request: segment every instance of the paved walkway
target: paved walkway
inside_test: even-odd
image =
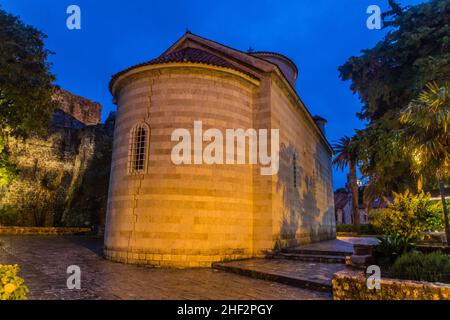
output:
[[[375,244],[379,241],[375,238],[371,237],[337,237],[337,240],[332,240],[313,243],[296,247],[299,249],[315,251],[345,252],[351,254],[353,251],[353,244]]]
[[[346,268],[345,264],[310,262],[282,259],[248,259],[250,260],[233,261],[229,262],[217,263],[214,266],[219,269],[246,275],[257,278],[267,279],[296,286],[303,288],[312,288],[316,290],[326,291],[331,293],[332,288],[331,283],[334,273],[344,270]]]
[[[297,288],[273,282],[249,278],[239,275],[211,269],[158,269],[115,263],[101,258],[102,246],[102,239],[84,236],[0,236],[0,264],[19,264],[21,268],[21,275],[25,280],[30,289],[29,298],[34,299],[220,299],[296,299],[300,300],[313,299],[331,299],[330,294]],[[66,288],[67,275],[66,270],[69,265],[78,265],[81,269],[81,290],[70,290]]]

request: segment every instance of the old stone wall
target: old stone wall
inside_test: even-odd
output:
[[[105,215],[109,169],[110,154],[112,141],[111,137],[106,134],[101,126],[94,126],[81,129],[59,128],[53,128],[44,136],[35,136],[25,140],[10,139],[8,145],[11,156],[19,171],[17,178],[7,187],[0,191],[1,196],[0,207],[2,211],[0,215],[0,224],[28,226],[90,226],[104,220],[99,216]],[[96,163],[100,163],[104,167],[96,167]]]
[[[333,299],[336,300],[450,300],[450,284],[443,284],[405,280],[395,279],[391,279],[381,278],[381,285],[379,290],[368,289],[365,276],[362,272],[348,270],[336,273],[332,281],[333,289]]]
[[[77,120],[86,125],[96,125],[100,123],[101,111],[101,105],[88,99],[75,95],[65,90],[61,89],[57,89],[55,95],[54,93],[53,99],[58,103],[58,108],[66,113],[71,115]]]
[[[114,119],[110,118],[104,125],[87,126],[73,116],[60,109],[56,109],[46,134],[30,137],[25,140],[10,138],[8,142],[8,148],[11,158],[17,167],[19,173],[15,180],[8,186],[0,190],[0,225],[33,226],[45,227],[62,226],[97,226],[103,224],[106,213],[106,204],[110,165]],[[88,99],[81,100],[74,95],[73,100],[80,102]],[[91,117],[92,122],[98,121]],[[92,106],[92,102],[85,107]],[[66,96],[71,94],[65,91]]]
[[[271,88],[271,128],[280,128],[280,168],[278,174],[272,179],[272,187],[273,199],[272,204],[273,226],[273,234],[281,247],[288,246],[293,246],[306,243],[335,238],[335,227],[331,164],[331,155],[330,151],[305,113],[298,105],[294,97],[290,96],[285,87],[278,81],[273,81]]]
[[[93,230],[90,228],[72,227],[0,227],[0,235],[81,235],[90,234]]]

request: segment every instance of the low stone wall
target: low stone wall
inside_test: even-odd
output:
[[[417,246],[417,249],[424,253],[440,252],[444,254],[450,255],[450,246],[446,246],[428,245],[421,245]]]
[[[336,236],[339,237],[370,237],[375,238],[373,237],[377,237],[380,235],[372,234],[358,234],[354,232],[336,232]]]
[[[67,227],[0,227],[0,235],[74,235],[87,234],[92,232],[91,228],[85,228],[73,227],[75,228]]]
[[[333,278],[332,282],[333,290],[333,299],[336,300],[450,300],[450,284],[442,284],[395,279],[381,278],[381,289],[377,290],[371,290],[367,288],[365,275],[361,271],[345,270],[336,273]]]

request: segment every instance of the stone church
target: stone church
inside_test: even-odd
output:
[[[324,134],[325,119],[311,115],[295,90],[298,68],[289,58],[274,52],[243,52],[193,34],[188,32],[158,57],[147,62],[133,66],[113,76],[109,86],[118,108],[115,127],[105,235],[105,256],[113,261],[160,266],[189,267],[208,266],[217,261],[263,256],[265,252],[312,242],[336,238],[331,165],[332,149]],[[171,133],[178,128],[186,128],[192,132],[194,121],[203,122],[203,129],[216,128],[224,132],[228,129],[279,129],[279,169],[276,175],[260,175],[260,163],[228,164],[189,164],[175,165],[171,160],[172,149],[176,143],[171,140]]]

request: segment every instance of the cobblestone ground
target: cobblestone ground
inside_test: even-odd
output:
[[[283,259],[251,259],[247,260],[235,261],[222,263],[223,265],[235,267],[243,269],[257,271],[265,273],[283,276],[290,278],[299,279],[330,285],[334,274],[335,273],[346,269],[345,264],[307,262]]]
[[[29,299],[220,299],[284,299],[307,300],[315,299],[319,300],[331,298],[329,294],[297,288],[267,281],[248,278],[240,275],[209,269],[160,269],[129,265],[112,262],[102,258],[102,239],[84,236],[0,236],[0,264],[19,264],[21,268],[20,276],[24,278],[30,290]],[[69,290],[66,286],[67,275],[66,270],[69,265],[78,265],[81,269],[81,290]]]
[[[300,246],[297,248],[307,250],[328,251],[335,251],[353,253],[353,244],[359,244],[374,245],[378,243],[377,239],[373,237],[337,237],[337,239],[333,240],[317,242],[305,245]]]

